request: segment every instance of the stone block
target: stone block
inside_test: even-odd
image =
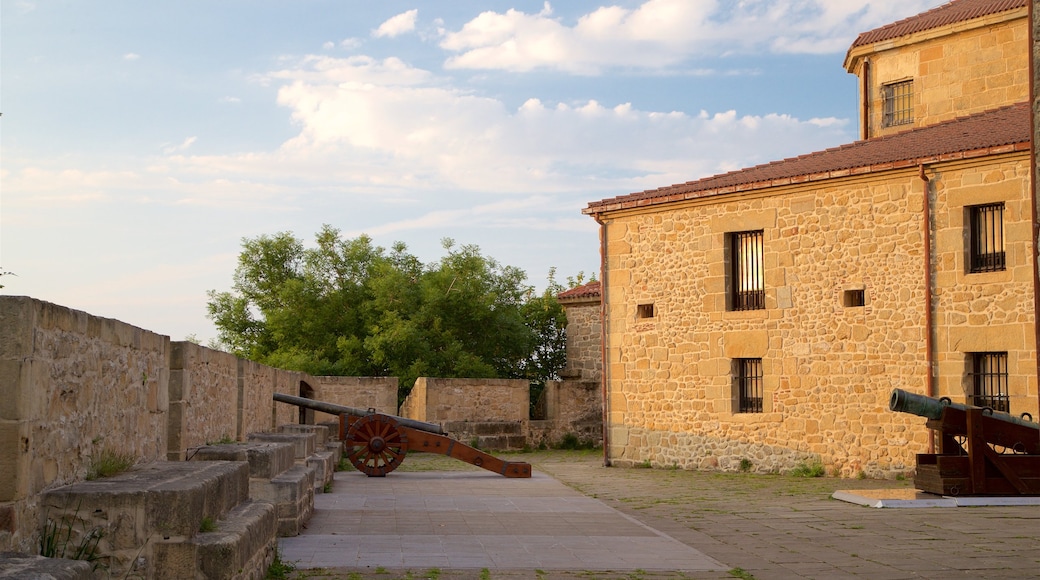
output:
[[[220,460],[225,461],[243,461],[248,463],[250,477],[270,479],[287,470],[295,465],[295,447],[290,443],[260,442],[211,445],[200,448],[193,456],[191,460],[202,461]]]
[[[257,478],[250,479],[250,494],[252,498],[274,504],[278,521],[278,535],[282,537],[296,536],[300,533],[311,516],[314,508],[314,488],[315,472],[312,466],[296,465],[270,480]]]
[[[269,503],[251,501],[236,506],[218,526],[217,531],[199,534],[193,543],[198,547],[198,568],[202,578],[212,580],[265,577],[268,568],[273,561],[277,544],[276,535],[278,524],[275,507]]]
[[[312,433],[316,435],[315,447],[321,449],[330,438],[329,429],[323,425],[287,424],[279,426],[278,431],[282,433],[301,433],[305,434]]]
[[[250,433],[247,437],[248,441],[283,443],[292,443],[295,453],[295,459],[300,460],[304,460],[315,452],[317,436],[315,433]]]
[[[317,451],[307,458],[306,464],[314,469],[315,474],[314,481],[315,492],[319,493],[323,492],[325,486],[332,483],[336,465],[333,459],[333,453],[326,451]]]
[[[0,578],[46,580],[90,580],[96,578],[90,563],[82,560],[74,560],[51,558],[15,553],[0,553]]]

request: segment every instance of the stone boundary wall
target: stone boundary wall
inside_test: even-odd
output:
[[[0,550],[35,551],[38,494],[44,489],[85,479],[92,458],[105,451],[133,455],[146,462],[164,459],[167,452],[167,423],[170,350],[170,338],[117,321],[26,297],[0,296],[0,512]]]
[[[567,319],[566,338],[566,365],[562,375],[565,379],[576,379],[588,381],[600,381],[602,373],[602,314],[599,295],[592,300],[576,301],[578,300],[561,301],[565,309]]]
[[[397,403],[398,377],[361,377],[321,376],[314,379],[318,382],[316,399],[326,402],[366,410],[371,408],[381,413],[392,415],[398,415]],[[338,417],[319,412],[315,414],[315,422],[338,421]]]
[[[529,422],[530,383],[521,379],[481,379],[461,378],[445,379],[420,377],[400,409],[403,417],[436,423],[466,421],[495,422]]]
[[[538,429],[532,424],[529,440],[532,447],[542,445],[552,446],[561,442],[566,435],[571,434],[577,436],[580,441],[600,445],[602,441],[602,392],[601,383],[593,381],[565,380],[547,382],[542,395],[546,403],[546,420],[538,422]]]
[[[300,372],[276,369],[188,342],[170,342],[170,338],[117,321],[26,297],[0,296],[0,551],[37,551],[39,493],[49,488],[85,480],[92,459],[103,451],[133,455],[139,463],[184,459],[190,449],[224,439],[244,440],[247,433],[269,431],[280,425],[298,422],[299,408],[273,402],[272,393],[313,396],[320,381]]]

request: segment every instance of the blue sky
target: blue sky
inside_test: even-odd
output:
[[[441,238],[479,246],[486,255],[526,271],[531,285],[544,287],[547,271],[556,266],[559,278],[599,269],[597,225],[580,211],[591,201],[676,183],[846,143],[857,139],[856,79],[841,67],[845,53],[858,33],[936,7],[943,0],[660,0],[615,2],[267,0],[149,2],[97,0],[4,0],[0,5],[0,254],[5,294],[29,296],[123,321],[181,340],[190,333],[206,341],[217,333],[205,315],[208,290],[229,290],[242,238],[288,231],[308,240],[327,222],[351,238],[366,233],[384,248],[403,240],[412,253],[429,262],[442,256]]]

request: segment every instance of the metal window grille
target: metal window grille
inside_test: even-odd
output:
[[[737,311],[765,309],[765,297],[763,267],[763,231],[752,231],[731,234],[732,292],[732,309]]]
[[[1008,365],[1006,352],[988,352],[984,353],[972,353],[972,379],[973,391],[970,404],[981,407],[988,407],[996,411],[1010,412],[1008,389]]]
[[[754,359],[736,359],[736,387],[738,398],[738,412],[743,413],[763,413],[763,392],[762,359],[756,358]]]
[[[970,207],[970,272],[988,272],[1005,270],[1005,254],[1003,238],[1003,225],[1004,203],[998,203]]]
[[[882,86],[883,106],[883,126],[887,127],[913,123],[913,82],[909,80]]]

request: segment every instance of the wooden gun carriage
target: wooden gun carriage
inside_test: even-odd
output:
[[[346,458],[360,471],[371,477],[382,477],[400,466],[409,451],[435,453],[448,456],[509,478],[531,478],[531,467],[529,463],[505,461],[448,437],[439,425],[376,412],[371,409],[365,410],[299,397],[275,393],[273,400],[338,416],[340,421],[339,437],[344,443]]]
[[[1040,495],[1040,425],[1027,419],[996,412],[991,409],[953,403],[947,398],[938,399],[895,389],[890,398],[889,409],[927,418],[926,426],[938,432],[938,454],[917,454],[917,468],[914,482],[917,489],[931,493],[950,496],[967,495]]]

